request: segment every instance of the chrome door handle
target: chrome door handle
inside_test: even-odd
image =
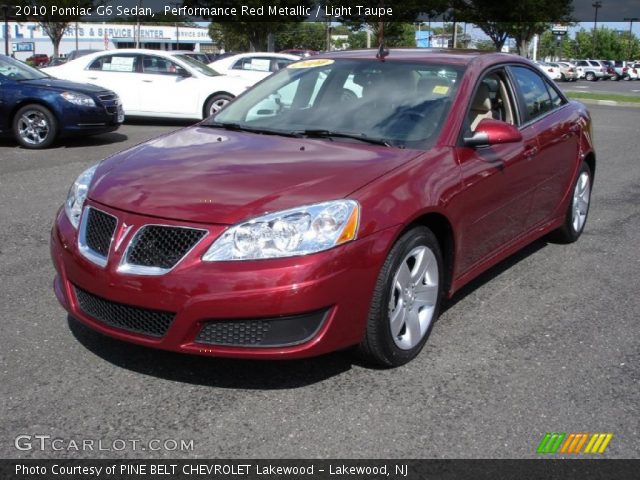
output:
[[[87,77],[88,79],[92,80],[96,80],[99,78],[97,77]]]
[[[151,83],[154,81],[152,80],[143,79],[142,81],[146,83]]]

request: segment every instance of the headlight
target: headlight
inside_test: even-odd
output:
[[[64,92],[60,94],[63,98],[69,102],[79,106],[94,107],[95,103],[93,99],[87,95],[79,93],[71,92]]]
[[[86,199],[89,187],[98,165],[94,165],[80,174],[71,187],[68,193],[67,199],[65,203],[65,212],[69,220],[77,230],[83,206]]]
[[[215,241],[202,258],[206,261],[223,261],[277,258],[304,255],[322,251],[355,239],[358,227],[360,209],[358,203],[352,200],[340,200],[316,204],[269,214],[229,228],[222,236]]]

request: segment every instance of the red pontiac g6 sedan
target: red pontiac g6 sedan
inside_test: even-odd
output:
[[[71,315],[101,333],[146,346],[202,355],[270,359],[307,357],[354,346],[371,362],[390,367],[406,363],[420,352],[437,317],[441,302],[482,272],[539,237],[550,233],[562,242],[575,242],[585,227],[595,166],[590,117],[583,104],[571,101],[531,62],[512,55],[444,50],[392,50],[380,60],[372,50],[328,54],[296,62],[246,92],[212,118],[121,152],[84,171],[74,183],[52,229],[51,250],[56,269],[55,294]]]

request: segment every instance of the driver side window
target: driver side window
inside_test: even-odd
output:
[[[484,119],[490,119],[499,120],[512,125],[517,123],[515,111],[514,107],[515,103],[512,96],[503,70],[498,70],[488,74],[480,81],[475,92],[467,118],[467,130],[473,132],[475,131],[479,123]]]

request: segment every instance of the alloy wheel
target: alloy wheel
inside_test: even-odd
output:
[[[439,280],[438,263],[433,252],[427,246],[418,246],[411,250],[404,258],[395,273],[391,288],[389,306],[389,318],[391,334],[397,347],[403,350],[409,350],[418,345],[428,330],[433,319],[438,298]]]
[[[18,120],[18,134],[25,143],[32,145],[38,145],[44,142],[47,138],[50,132],[50,126],[46,117],[42,112],[35,110],[27,110],[22,114]]]
[[[575,231],[580,232],[584,226],[589,208],[591,184],[588,172],[583,171],[580,175],[576,183],[573,196],[572,209],[572,225]]]

